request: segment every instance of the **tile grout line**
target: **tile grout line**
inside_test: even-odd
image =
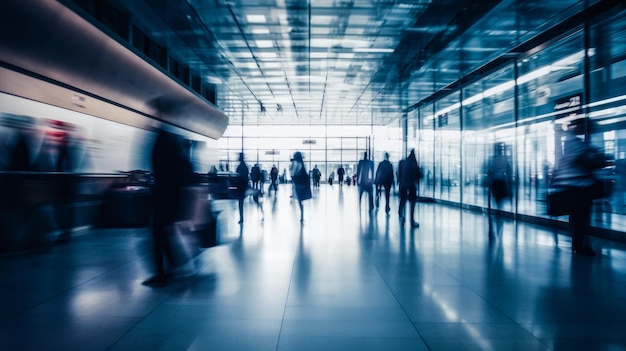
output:
[[[286,314],[287,305],[289,298],[295,272],[295,268],[297,264],[298,251],[296,246],[295,254],[293,258],[292,271],[290,277],[289,285],[287,291],[286,299],[282,317],[276,347],[276,351],[280,350],[279,349],[282,332]],[[304,224],[300,223],[300,237],[298,245],[299,247],[302,243],[302,228]]]
[[[372,264],[373,268],[375,269],[379,276],[385,284],[385,285],[388,289],[392,295],[394,299],[400,307],[406,317],[411,324],[411,325],[414,329],[427,349],[428,351],[432,350],[431,348],[426,342],[424,338],[416,326],[413,322],[408,313],[402,304],[398,299],[396,295],[387,282],[376,266],[376,265]]]

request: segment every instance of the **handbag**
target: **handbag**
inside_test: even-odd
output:
[[[198,248],[209,248],[219,244],[218,236],[217,219],[213,212],[211,201],[208,197],[208,189],[201,187],[189,187],[185,189],[185,207],[183,210],[183,219],[177,225],[178,229],[187,236],[189,242],[193,242]]]
[[[552,191],[548,192],[547,197],[547,214],[550,216],[556,216],[569,215],[572,211],[575,201],[577,201],[576,196],[576,192],[575,188],[559,188]]]
[[[308,183],[296,183],[295,187],[296,193],[298,200],[302,201],[307,200],[312,198],[312,194],[310,186],[311,185],[307,182]]]
[[[608,198],[612,196],[614,190],[615,184],[615,179],[611,178],[597,178],[594,182],[589,188],[589,192],[591,199],[595,200],[599,199]]]
[[[195,233],[197,237],[199,246],[201,248],[208,248],[213,247],[218,245],[217,228],[217,221],[214,217],[210,222],[198,228],[196,228]]]

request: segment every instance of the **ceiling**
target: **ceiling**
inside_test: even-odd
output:
[[[188,0],[108,0],[115,6],[130,14],[130,20],[154,40],[167,48],[168,54],[201,76],[202,81],[217,86],[217,104],[230,118],[230,124],[256,124],[347,125],[362,124],[383,125],[396,124],[407,108],[448,86],[464,75],[498,59],[510,59],[512,49],[580,9],[582,1],[566,0],[543,1],[483,0]]]

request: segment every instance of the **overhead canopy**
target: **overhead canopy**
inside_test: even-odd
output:
[[[228,125],[228,117],[216,107],[197,94],[175,81],[162,70],[148,63],[131,49],[112,38],[101,30],[58,2],[41,0],[25,1],[10,0],[4,3],[0,16],[0,65],[2,69],[1,91],[138,127],[150,127],[156,119],[214,139],[220,138]]]

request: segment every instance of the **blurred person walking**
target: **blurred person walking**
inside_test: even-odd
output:
[[[337,170],[338,182],[339,186],[342,186],[343,184],[345,174],[345,170],[341,164]]]
[[[252,183],[252,188],[258,190],[259,190],[259,184],[261,180],[262,175],[260,166],[258,163],[254,165],[250,171],[250,179]]]
[[[379,206],[380,197],[383,187],[385,192],[385,212],[388,213],[390,212],[390,205],[389,207],[390,195],[391,189],[394,182],[393,167],[389,160],[389,155],[386,151],[384,154],[384,160],[380,162],[377,168],[375,179],[376,189],[376,208],[380,207]]]
[[[154,184],[152,188],[152,200],[153,210],[152,223],[153,255],[155,275],[143,282],[144,285],[153,286],[162,286],[167,284],[168,280],[165,264],[167,258],[169,269],[181,263],[175,261],[175,252],[170,241],[175,223],[180,220],[183,215],[182,210],[185,187],[191,184],[193,180],[193,168],[190,161],[185,153],[185,142],[182,137],[160,128],[157,134],[151,157]]]
[[[61,231],[55,242],[64,243],[70,241],[72,231],[75,225],[75,214],[74,203],[76,191],[76,177],[72,172],[78,171],[78,153],[79,151],[78,138],[75,125],[59,121],[55,121],[56,126],[62,131],[56,133],[58,149],[55,170],[63,174],[56,175],[56,197],[55,214]]]
[[[414,149],[411,149],[409,156],[405,159],[400,161],[398,168],[398,179],[400,199],[399,209],[398,214],[403,224],[405,220],[405,207],[407,199],[410,203],[410,214],[411,226],[415,228],[419,227],[419,223],[414,220],[415,205],[417,200],[417,187],[423,175],[417,163]]]
[[[259,192],[260,190],[260,195],[264,195],[265,192],[264,187],[268,179],[268,174],[267,170],[264,169],[262,165],[259,165],[260,169],[261,176],[260,179],[260,187]]]
[[[578,137],[580,135],[584,135],[587,130],[587,119],[581,118],[570,122],[565,133],[565,139],[563,143],[563,152],[557,163],[553,178],[553,187],[562,191],[566,195],[565,200],[569,217],[569,221],[572,238],[572,248],[574,254],[586,256],[595,256],[595,252],[589,243],[587,237],[590,227],[592,204],[593,200],[603,196],[602,189],[597,186],[602,184],[594,177],[594,171],[609,165],[606,156],[600,151]]]
[[[488,198],[489,224],[489,237],[491,238],[500,233],[502,229],[503,219],[501,213],[504,201],[512,198],[512,186],[513,182],[512,173],[512,166],[506,153],[506,144],[499,142],[494,145],[494,153],[488,164],[486,174],[486,184],[489,190]],[[492,206],[492,198],[495,205],[495,212]]]
[[[271,181],[270,185],[268,189],[268,197],[269,195],[270,191],[273,187],[274,189],[275,194],[276,193],[278,189],[278,183],[279,173],[278,168],[274,165],[273,165],[270,171],[270,181]]]
[[[321,172],[318,168],[317,165],[315,165],[313,171],[312,169],[313,183],[314,188],[319,189],[320,185],[321,176]]]
[[[239,216],[239,221],[238,223],[242,224],[244,220],[244,211],[243,207],[248,187],[249,179],[249,170],[247,166],[244,161],[244,154],[240,152],[239,160],[239,164],[236,169],[237,177],[237,190],[236,194],[238,202]]]
[[[36,203],[32,188],[30,185],[28,172],[33,172],[33,158],[31,154],[33,147],[33,134],[35,123],[34,119],[28,116],[8,114],[2,114],[0,118],[0,126],[7,127],[9,132],[0,139],[2,156],[0,161],[0,170],[8,172],[0,175],[0,243],[4,247],[0,250],[22,248],[22,246],[39,246],[38,238],[34,238],[31,232],[31,226],[36,207]]]
[[[310,185],[310,178],[304,164],[303,159],[301,152],[296,152],[293,157],[290,169],[292,175],[292,179],[294,186],[295,191],[294,192],[299,204],[300,212],[300,222],[304,222],[304,218],[303,207],[302,201],[307,200],[312,198],[312,195]]]
[[[363,193],[367,193],[368,199],[369,211],[374,210],[373,195],[374,165],[373,161],[368,159],[368,154],[367,150],[364,154],[364,158],[360,160],[357,166],[357,181],[359,197],[359,211],[361,208],[361,199]]]

